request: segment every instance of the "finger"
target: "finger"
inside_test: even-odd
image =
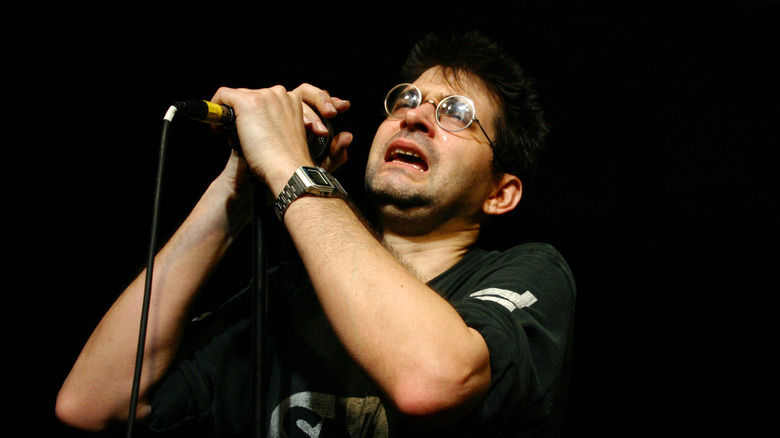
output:
[[[216,104],[223,104],[226,95],[231,94],[235,94],[238,90],[227,87],[220,87],[215,93],[209,101]],[[223,128],[221,125],[214,123],[210,123],[211,132],[215,134],[220,134],[223,132]]]
[[[304,121],[307,127],[314,133],[319,136],[324,136],[329,135],[331,131],[327,127],[322,121],[322,118],[333,118],[338,114],[347,111],[350,107],[350,102],[340,98],[330,96],[328,92],[310,84],[304,83],[291,92],[299,96],[304,105]]]
[[[210,101],[216,104],[227,104],[226,101],[231,101],[237,95],[245,92],[245,90],[229,88],[230,87],[220,87],[212,97]]]
[[[310,84],[303,83],[293,91],[300,95],[303,101],[317,110],[323,117],[330,118],[335,117],[336,115],[349,109],[349,101],[331,96],[327,91],[314,86]]]
[[[328,92],[324,90],[307,83],[304,83],[297,87],[293,92],[299,95],[304,102],[314,108],[325,117],[334,117],[338,112],[332,99]]]
[[[351,105],[350,101],[339,98],[334,96],[331,97],[331,98],[338,112],[338,113],[342,113],[348,110],[350,110],[349,109]]]
[[[322,120],[320,114],[318,113],[308,105],[306,103],[302,103],[303,113],[303,118],[305,126],[309,129],[316,135],[322,137],[330,135],[331,131]]]
[[[345,163],[348,159],[347,150],[353,139],[353,135],[348,132],[342,132],[335,136],[331,143],[329,152],[320,165],[328,171],[332,172]]]
[[[307,127],[305,128],[312,130],[316,134],[320,136],[324,136],[328,134],[327,127],[322,123],[318,114],[308,105],[302,102],[301,104],[302,108],[304,125]]]
[[[348,148],[353,140],[353,134],[347,131],[343,131],[336,135],[332,141],[330,146],[329,155],[336,157],[343,155],[345,155]]]

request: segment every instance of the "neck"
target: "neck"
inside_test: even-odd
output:
[[[386,230],[382,237],[383,244],[392,251],[401,262],[423,282],[428,282],[460,261],[477,239],[479,232],[478,224],[472,228],[453,231],[436,232],[417,236],[401,235]]]

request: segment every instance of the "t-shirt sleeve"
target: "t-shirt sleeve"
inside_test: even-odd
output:
[[[574,311],[575,285],[569,267],[557,251],[549,245],[537,244],[518,250],[508,251],[492,264],[488,272],[480,272],[477,287],[464,298],[453,304],[466,323],[483,336],[490,354],[491,382],[489,391],[484,401],[474,414],[474,422],[482,426],[491,425],[499,430],[506,430],[505,423],[509,421],[521,423],[540,430],[547,428],[558,407],[559,387],[567,372]]]
[[[251,413],[250,377],[247,364],[251,361],[251,318],[238,314],[246,309],[250,294],[245,291],[235,297],[218,311],[200,321],[193,322],[188,329],[188,337],[168,374],[153,394],[151,404],[152,408],[149,429],[153,436],[230,436],[242,430]]]

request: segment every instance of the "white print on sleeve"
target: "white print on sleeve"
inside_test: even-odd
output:
[[[496,302],[512,312],[514,310],[530,306],[538,300],[529,290],[521,294],[508,290],[496,288],[489,288],[473,293],[469,296],[477,299]]]

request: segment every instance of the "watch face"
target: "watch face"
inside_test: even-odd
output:
[[[330,181],[321,173],[315,169],[304,168],[305,172],[314,183],[318,185],[331,186]]]

